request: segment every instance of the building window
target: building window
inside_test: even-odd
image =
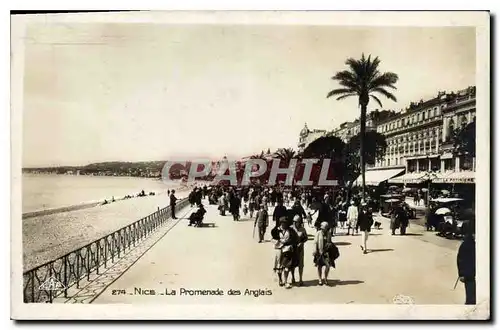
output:
[[[426,159],[420,159],[419,161],[418,159],[419,165],[419,170],[420,172],[424,172],[428,170],[428,160]]]
[[[416,170],[416,160],[408,160],[408,171],[411,172],[415,172]]]
[[[426,112],[424,111],[422,116],[424,117],[421,119],[425,120],[426,118]]]
[[[452,171],[454,168],[454,159],[445,159],[444,162],[444,167],[445,171]]]
[[[461,120],[461,127],[464,128],[467,124],[467,117],[464,115],[462,115]]]
[[[449,133],[451,134],[454,130],[454,123],[453,119],[450,119],[448,127],[449,127]]]
[[[428,110],[427,113],[427,117],[428,119],[431,118],[431,110]]]
[[[431,161],[431,170],[434,171],[439,171],[440,167],[440,162],[438,158],[432,158]]]

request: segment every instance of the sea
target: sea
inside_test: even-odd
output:
[[[150,192],[160,193],[179,186],[179,182],[166,183],[159,179],[149,178],[102,176],[69,175],[22,174],[22,214],[26,213],[71,206],[93,202],[122,198],[126,195],[138,195],[143,189],[147,195]]]

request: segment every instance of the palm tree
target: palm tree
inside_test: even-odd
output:
[[[331,91],[327,94],[327,98],[337,96],[336,100],[341,100],[353,96],[358,97],[358,104],[361,109],[360,120],[360,133],[361,137],[360,148],[360,157],[362,181],[362,197],[365,198],[365,137],[366,125],[367,107],[371,98],[382,107],[382,103],[376,94],[380,94],[393,101],[397,101],[395,96],[386,89],[396,89],[395,84],[398,80],[397,74],[390,72],[381,73],[378,69],[380,62],[378,56],[372,60],[370,54],[367,59],[363,53],[361,59],[348,58],[345,63],[349,69],[337,72],[332,78],[339,83],[342,87]]]
[[[287,164],[296,156],[296,152],[291,148],[280,148],[275,152],[275,156],[286,163]]]

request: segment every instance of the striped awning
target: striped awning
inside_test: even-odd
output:
[[[434,179],[431,181],[434,183],[475,183],[475,172],[471,171],[462,171],[458,172],[453,172],[443,173],[439,175]]]
[[[396,169],[384,169],[365,171],[365,185],[377,186],[381,183],[398,175],[405,171],[405,168],[400,168]],[[358,185],[359,187],[362,183],[362,179],[361,174],[356,180],[353,185]]]
[[[407,173],[401,176],[395,177],[387,181],[390,183],[401,184],[417,184],[422,182],[426,180],[427,178],[427,173],[425,172],[421,172],[415,173],[417,172],[410,172],[412,173]]]

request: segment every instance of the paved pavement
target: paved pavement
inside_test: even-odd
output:
[[[464,290],[460,284],[453,290],[457,278],[456,265],[456,247],[447,242],[445,247],[433,233],[421,232],[421,226],[410,226],[408,236],[390,235],[387,218],[378,218],[383,224],[381,230],[373,230],[368,242],[369,254],[363,255],[359,245],[362,236],[337,235],[334,239],[340,250],[340,257],[337,262],[337,268],[330,271],[331,286],[318,286],[316,270],[312,262],[313,241],[306,242],[304,280],[306,286],[287,289],[278,286],[276,277],[272,271],[274,252],[272,243],[268,242],[260,244],[252,237],[253,221],[245,218],[236,223],[230,216],[221,217],[215,207],[208,204],[205,222],[215,223],[214,227],[193,228],[187,226],[187,220],[182,220],[174,227],[120,277],[95,299],[93,303],[183,304],[194,303],[200,304],[211,303],[229,304],[234,303],[262,304],[277,303],[301,304],[306,303],[352,303],[377,304],[392,303],[396,296],[408,297],[414,304],[463,304]],[[194,294],[193,290],[218,290],[224,292],[223,296]],[[240,295],[228,295],[229,290],[239,291]],[[310,235],[314,234],[314,229],[306,227]],[[266,238],[270,240],[269,229]]]

